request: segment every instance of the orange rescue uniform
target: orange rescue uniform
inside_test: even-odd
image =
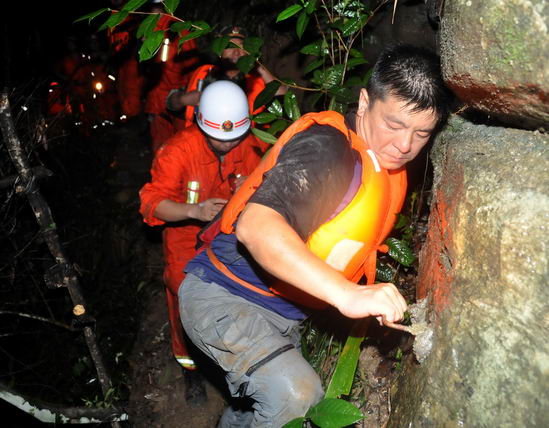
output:
[[[194,197],[193,191],[198,193],[198,199],[194,202],[200,202],[212,198],[230,199],[232,192],[229,178],[230,174],[248,176],[260,162],[262,154],[268,145],[250,134],[237,146],[225,155],[222,163],[209,147],[205,137],[195,123],[167,140],[157,152],[151,170],[152,181],[144,185],[140,192],[141,204],[140,211],[146,223],[152,226],[162,225],[166,223],[155,217],[154,213],[159,203],[166,199],[181,203],[187,203],[189,196]],[[194,256],[198,233],[205,223],[190,219],[175,225],[166,225],[163,234],[163,245],[165,262],[164,277],[166,288],[173,352],[176,358],[188,355],[184,342],[179,312],[177,293],[184,276],[183,269],[187,262]],[[198,183],[198,191],[191,183]]]
[[[189,40],[183,43],[178,52],[179,37],[174,40],[170,40],[167,45],[162,45],[154,60],[158,62],[162,69],[159,81],[150,91],[147,96],[145,107],[145,112],[154,115],[150,127],[153,151],[156,152],[161,145],[178,130],[174,128],[173,120],[166,111],[166,98],[171,90],[186,86],[188,82],[190,71],[197,65],[197,57],[195,53],[197,48],[195,39]],[[172,18],[168,16],[163,16],[160,20],[157,26],[157,30],[164,30],[168,28],[171,22]],[[181,36],[188,34],[188,31],[182,31]],[[163,51],[166,52],[163,61]]]

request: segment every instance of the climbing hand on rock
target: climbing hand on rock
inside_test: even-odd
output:
[[[371,316],[375,316],[381,325],[383,318],[391,322],[397,322],[403,319],[404,313],[407,309],[407,305],[403,297],[397,289],[392,283],[380,283],[366,286],[354,286],[346,289],[345,295],[341,301],[337,306],[341,313],[350,318],[361,318]]]

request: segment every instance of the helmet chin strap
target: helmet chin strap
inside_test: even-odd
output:
[[[214,148],[210,142],[210,138],[212,138],[206,134],[206,141],[209,148],[216,156],[217,157],[222,161],[226,153],[218,150]]]

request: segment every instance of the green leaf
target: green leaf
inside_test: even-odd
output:
[[[181,31],[188,30],[192,27],[192,22],[188,21],[184,22],[177,21],[179,22],[175,22],[170,25],[170,29],[171,31],[176,33],[180,33]]]
[[[149,37],[156,27],[161,14],[153,14],[155,15],[150,15],[145,18],[141,23],[138,28],[136,36],[139,39],[143,37]]]
[[[357,321],[354,326],[346,341],[327,389],[325,395],[326,398],[334,398],[349,394],[351,389],[360,353],[360,346],[364,339],[363,330],[364,321]]]
[[[344,84],[344,87],[361,87],[363,86],[363,82],[361,78],[357,76],[352,76],[347,79]]]
[[[276,99],[268,106],[267,110],[272,113],[276,115],[278,117],[282,117],[283,113],[283,109],[282,105],[278,99]]]
[[[279,119],[277,120],[271,124],[267,131],[270,134],[274,136],[279,132],[285,130],[289,125],[289,123],[285,120]]]
[[[308,55],[320,56],[321,52],[322,42],[322,40],[319,40],[302,47],[299,52]]]
[[[252,120],[259,124],[264,124],[269,123],[274,121],[277,117],[275,114],[268,112],[262,112],[252,117]]]
[[[125,11],[130,12],[134,11],[140,7],[148,1],[149,0],[130,0],[122,7],[121,11]]]
[[[212,42],[210,46],[211,50],[218,56],[220,57],[221,56],[224,49],[226,49],[227,45],[229,41],[229,36],[223,36],[221,37],[215,38]]]
[[[407,267],[411,266],[414,262],[416,258],[410,248],[405,242],[395,238],[388,238],[385,242],[389,249],[388,254],[394,259],[401,264]]]
[[[300,40],[304,32],[305,31],[310,19],[309,15],[304,11],[302,11],[298,18],[296,26],[296,34]]]
[[[386,282],[391,282],[393,281],[394,273],[393,269],[388,265],[377,263],[376,270],[376,278],[377,280],[385,283]]]
[[[246,55],[239,58],[236,64],[237,68],[243,73],[246,74],[250,72],[250,71],[254,66],[256,59],[254,56],[250,55]]]
[[[407,216],[400,213],[397,216],[397,221],[394,227],[394,229],[398,230],[403,229],[409,225],[410,223],[410,218]]]
[[[261,48],[263,44],[263,39],[258,37],[249,37],[244,40],[243,44],[243,48],[248,52],[251,54],[259,54]]]
[[[294,419],[282,426],[282,428],[302,428],[304,425],[306,419],[304,417],[301,417]]]
[[[254,135],[255,135],[263,141],[269,144],[275,144],[277,140],[277,138],[272,135],[271,134],[253,127],[251,130]]]
[[[277,17],[276,22],[279,22],[283,20],[287,19],[292,16],[299,12],[303,7],[302,5],[297,5],[297,4],[289,7],[281,12]]]
[[[306,417],[310,418],[315,424],[323,428],[342,428],[351,425],[365,417],[360,410],[353,405],[353,404],[341,399],[333,398],[326,398],[313,407],[307,412]]]
[[[99,27],[98,31],[102,31],[106,29],[107,27],[109,28],[113,28],[120,24],[128,15],[128,11],[122,11],[115,13],[110,15],[110,16],[106,21],[104,24]]]
[[[349,51],[350,56],[354,58],[362,58],[364,57],[363,52],[357,49],[353,48],[352,47]]]
[[[357,101],[357,99],[354,93],[348,88],[342,87],[338,87],[329,91],[331,95],[335,96],[336,97],[336,101],[341,103],[348,104]]]
[[[76,19],[73,23],[79,22],[88,19],[88,23],[89,23],[95,18],[105,12],[112,10],[109,8],[103,8],[101,9],[100,9],[80,17]]]
[[[347,65],[347,70],[349,70],[359,65],[366,64],[368,61],[366,59],[362,58],[352,58],[348,60]]]
[[[315,11],[316,11],[316,4],[317,0],[309,0],[305,5],[306,13],[310,15]]]
[[[316,69],[325,63],[323,58],[318,58],[313,61],[310,62],[303,70],[303,74],[306,74]]]
[[[164,39],[164,31],[154,31],[150,36],[145,39],[139,51],[139,57],[140,61],[144,61],[149,59],[153,57],[156,53],[160,47]]]
[[[314,93],[307,99],[307,104],[309,108],[309,110],[315,110],[315,106],[317,102],[321,99],[324,94],[324,92],[319,91]]]
[[[205,31],[204,35],[205,34],[211,31],[212,29],[210,25],[207,22],[203,21],[196,21],[191,23],[191,28],[193,28],[193,31]]]
[[[180,37],[178,43],[178,48],[180,48],[182,44],[189,40],[191,40],[202,36],[212,31],[212,28],[206,23],[202,21],[196,22],[189,27],[194,29],[190,32]],[[197,30],[196,27],[202,28]]]
[[[265,86],[265,88],[259,93],[254,102],[253,108],[254,112],[255,110],[271,101],[280,87],[280,82],[273,80]]]
[[[357,17],[351,18],[346,21],[340,28],[343,36],[346,37],[350,36],[361,29],[364,26],[369,16],[364,14]]]
[[[293,121],[297,120],[301,115],[296,96],[290,88],[284,96],[284,110],[289,118]]]
[[[324,75],[320,83],[323,88],[329,89],[340,85],[344,70],[344,65],[340,64],[336,65],[325,70]]]
[[[180,0],[164,0],[164,6],[166,10],[169,14],[173,15],[178,6],[179,6]]]

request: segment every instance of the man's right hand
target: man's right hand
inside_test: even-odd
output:
[[[369,316],[375,316],[382,325],[382,317],[392,322],[397,322],[403,319],[404,313],[407,309],[407,305],[404,299],[395,286],[391,283],[382,283],[365,286],[360,286],[350,283],[350,286],[345,288],[345,290],[339,297],[335,303],[335,305],[342,314],[350,318],[361,318]]]
[[[215,198],[211,198],[199,203],[195,205],[192,216],[194,218],[206,222],[212,220],[215,216],[224,206],[227,202],[227,199]]]

